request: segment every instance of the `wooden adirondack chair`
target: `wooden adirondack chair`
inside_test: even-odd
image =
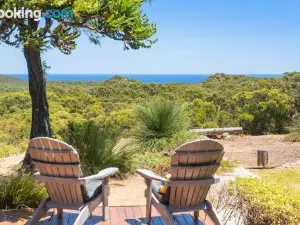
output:
[[[172,225],[175,224],[172,214],[178,212],[187,212],[194,211],[195,220],[198,220],[199,216],[199,210],[204,210],[209,217],[213,220],[216,225],[221,225],[222,223],[218,218],[215,210],[210,201],[206,200],[207,195],[211,185],[219,182],[219,179],[214,176],[216,171],[219,166],[224,154],[223,147],[221,144],[213,140],[207,139],[204,139],[184,144],[177,148],[172,155],[171,160],[171,179],[169,180],[156,175],[151,171],[143,169],[139,169],[137,172],[144,177],[147,188],[145,193],[146,199],[146,209],[147,223],[150,223],[151,217],[151,206],[153,205],[158,211],[168,225]],[[162,194],[158,191],[163,185],[168,187],[166,193]]]
[[[109,193],[109,189],[108,185],[109,177],[119,170],[116,168],[110,168],[102,170],[97,174],[89,177],[81,178],[82,174],[80,166],[79,156],[76,150],[71,146],[61,141],[43,137],[30,140],[28,148],[31,157],[36,168],[39,172],[34,175],[36,179],[44,183],[48,193],[49,197],[41,202],[41,203],[34,213],[32,218],[29,220],[28,225],[36,225],[43,216],[45,216],[47,211],[51,208],[56,208],[60,218],[63,213],[63,209],[79,210],[80,212],[74,224],[75,225],[82,225],[91,215],[94,209],[102,202],[103,204],[103,216],[105,221],[109,218],[108,197]]]

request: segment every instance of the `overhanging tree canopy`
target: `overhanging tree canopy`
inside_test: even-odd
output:
[[[148,0],[0,0],[0,10],[6,10],[19,9],[23,8],[32,10],[37,9],[43,12],[50,9],[65,10],[72,10],[74,14],[74,18],[47,18],[37,21],[33,18],[4,18],[0,19],[0,42],[11,46],[23,49],[24,55],[27,63],[29,78],[29,89],[32,100],[32,124],[30,138],[42,136],[51,136],[51,130],[49,120],[48,104],[46,94],[46,85],[44,67],[40,55],[50,49],[58,49],[65,54],[70,54],[76,47],[76,40],[80,35],[85,34],[93,44],[100,45],[101,39],[106,37],[118,41],[123,42],[125,50],[131,49],[150,48],[155,41],[151,38],[156,32],[156,26],[148,20],[147,16],[142,12],[142,6]],[[30,164],[30,158],[26,157],[25,164]]]

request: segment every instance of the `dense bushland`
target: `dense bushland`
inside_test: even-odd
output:
[[[50,116],[54,137],[61,139],[69,121],[84,121],[95,119],[100,121],[111,129],[121,129],[123,137],[135,136],[137,127],[146,126],[141,124],[139,117],[146,117],[151,99],[164,99],[169,102],[174,113],[180,114],[181,108],[171,103],[178,102],[183,103],[190,122],[190,128],[236,126],[243,126],[245,133],[257,135],[268,133],[286,133],[300,111],[300,73],[285,73],[284,78],[269,78],[259,79],[243,76],[231,76],[223,74],[218,74],[211,76],[203,83],[190,85],[184,84],[147,84],[134,80],[119,77],[115,77],[105,82],[48,82],[48,96],[50,108]],[[25,82],[14,80],[17,86],[12,86],[13,82],[5,82],[5,78],[1,77],[0,90],[0,126],[1,130],[0,139],[0,158],[13,154],[24,151],[29,135],[31,117],[30,116],[31,105],[29,95],[26,90]],[[140,113],[134,113],[140,104]],[[177,119],[176,126],[184,126],[178,124],[182,123]],[[161,143],[161,149],[165,148],[165,144]],[[6,88],[9,83],[9,89]]]
[[[286,137],[286,139],[287,141],[298,142],[300,141],[300,117],[299,117],[295,118],[295,119],[293,123],[289,128],[289,133]]]

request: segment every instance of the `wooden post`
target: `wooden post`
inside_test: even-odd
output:
[[[260,150],[258,150],[257,153],[257,164],[258,166],[267,167],[268,165],[268,151]]]

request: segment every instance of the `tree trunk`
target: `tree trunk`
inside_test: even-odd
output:
[[[24,46],[24,55],[26,59],[27,63],[29,78],[29,91],[31,96],[32,104],[32,121],[31,128],[30,139],[37,137],[51,137],[51,132],[49,120],[49,115],[47,98],[46,93],[46,81],[45,76],[42,65],[41,59],[41,55],[40,50],[35,48],[31,46]],[[23,161],[23,168],[27,170],[31,170],[33,168],[31,158],[27,151],[25,157]]]

